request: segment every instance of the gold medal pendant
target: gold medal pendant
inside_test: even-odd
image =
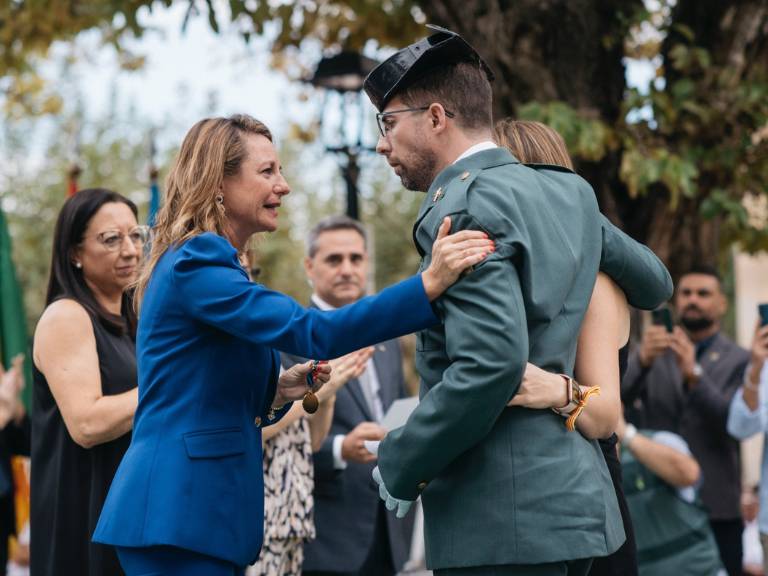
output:
[[[305,393],[302,402],[302,406],[305,411],[309,414],[314,414],[317,410],[319,406],[319,401],[316,395],[310,390]]]
[[[316,360],[311,363],[311,370],[307,377],[307,383],[309,388],[303,397],[302,404],[303,409],[309,414],[314,414],[317,410],[319,406],[319,400],[313,391],[315,379],[318,373],[319,362]]]

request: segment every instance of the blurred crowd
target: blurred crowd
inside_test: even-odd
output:
[[[768,487],[743,484],[738,441],[768,430],[768,307],[763,306],[750,350],[738,346],[721,329],[728,305],[719,274],[714,268],[696,267],[679,277],[673,302],[648,317],[630,357],[620,392],[626,411],[618,426],[624,488],[634,528],[641,574],[695,573],[764,574],[753,552],[746,566],[743,544],[759,533],[762,547],[768,546]],[[264,430],[265,538],[260,559],[248,570],[248,575],[325,574],[393,575],[399,572],[425,569],[417,509],[402,521],[387,513],[370,476],[377,457],[364,444],[385,437],[382,418],[394,400],[407,396],[400,345],[395,339],[335,360],[331,381],[319,392],[320,410],[309,416],[298,403],[281,422]],[[304,268],[313,292],[309,305],[328,310],[353,302],[365,295],[370,262],[366,232],[359,222],[343,217],[332,217],[315,224],[308,237]],[[115,462],[126,447],[124,421],[135,408],[135,391],[128,382],[122,406],[74,406],[70,393],[82,395],[84,383],[65,385],[50,398],[79,432],[73,437],[83,455],[99,446],[112,450]],[[23,385],[20,356],[3,372],[0,387],[0,487],[2,531],[6,538],[15,531],[9,455],[29,453],[29,420],[18,397]],[[123,285],[116,271],[137,261],[145,237],[127,203],[116,217],[125,231],[101,239],[115,248],[100,255],[112,262],[90,262],[96,270],[91,284],[101,292],[119,294]],[[99,331],[99,357],[81,359],[92,362],[93,377],[114,382],[113,365],[125,360],[111,340],[121,341],[120,332]],[[81,199],[93,218],[110,198],[106,193],[84,193]],[[100,437],[86,423],[93,417],[101,419]],[[51,446],[42,446],[37,455],[55,459]],[[25,564],[24,547],[16,547],[18,563]],[[302,359],[282,356],[286,368]],[[51,522],[40,509],[40,521]],[[36,350],[46,350],[44,340]]]

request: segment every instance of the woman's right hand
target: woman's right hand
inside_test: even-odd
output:
[[[495,250],[495,245],[485,232],[473,230],[465,230],[449,235],[451,223],[450,217],[445,217],[438,230],[437,237],[432,248],[432,259],[429,266],[422,275],[425,291],[430,301],[434,300],[438,297],[454,283],[465,270],[481,262],[487,255]]]
[[[330,380],[321,388],[316,393],[318,399],[321,403],[334,396],[339,389],[345,385],[350,380],[358,377],[365,371],[368,361],[372,356],[374,352],[374,347],[367,347],[330,361],[329,363],[332,369]]]
[[[567,391],[565,379],[560,375],[546,371],[528,362],[521,384],[515,396],[509,401],[508,406],[520,406],[532,409],[561,408],[568,404]]]

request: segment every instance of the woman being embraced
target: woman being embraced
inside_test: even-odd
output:
[[[461,232],[448,237],[449,219],[442,225],[429,268],[422,273],[349,306],[330,312],[306,309],[287,296],[251,282],[237,258],[253,233],[275,231],[281,199],[289,192],[268,127],[247,115],[200,120],[187,134],[166,183],[166,200],[159,213],[149,261],[139,280],[136,296],[141,316],[137,337],[139,368],[139,399],[131,445],[116,475],[93,538],[98,542],[114,545],[126,574],[241,575],[245,566],[257,559],[262,538],[263,497],[261,426],[276,423],[306,391],[311,361],[279,374],[279,350],[309,358],[328,359],[432,325],[438,321],[430,305],[467,267],[480,261],[493,245],[482,232]],[[330,367],[323,363],[314,372],[320,385],[329,378]]]
[[[40,576],[65,573],[107,576],[123,574],[113,549],[89,542],[111,482],[130,441],[133,418],[137,404],[135,343],[136,321],[128,288],[135,282],[148,230],[137,223],[137,207],[118,193],[102,189],[85,189],[68,200],[60,211],[54,234],[52,262],[45,309],[34,334],[34,387],[32,412],[31,479],[31,575]]]
[[[520,388],[508,405],[537,409],[554,409],[568,419],[564,420],[587,438],[598,440],[612,480],[622,516],[626,540],[618,550],[609,556],[594,559],[589,576],[636,576],[638,572],[636,546],[629,510],[622,486],[621,466],[618,458],[616,429],[621,416],[620,381],[626,366],[630,325],[629,309],[625,295],[613,280],[599,272],[579,336],[574,370],[575,380],[551,373],[531,364],[527,366]],[[495,127],[495,140],[507,148],[520,162],[528,164],[544,164],[573,171],[573,166],[562,137],[553,129],[539,122],[514,120],[509,118],[498,122]],[[575,400],[575,394],[584,398],[582,407]]]

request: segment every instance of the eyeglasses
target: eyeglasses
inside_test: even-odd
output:
[[[105,231],[100,233],[95,236],[96,240],[98,241],[110,252],[119,250],[122,246],[127,236],[136,248],[142,248],[144,244],[148,242],[150,238],[150,226],[142,225],[134,228],[126,235],[119,231],[113,230]]]
[[[392,124],[386,120],[389,116],[409,112],[424,111],[428,110],[431,106],[423,106],[421,107],[416,107],[397,110],[376,114],[376,118],[378,127],[382,136],[386,137],[388,133],[392,128]],[[452,119],[455,115],[451,111],[444,110],[447,117]]]

